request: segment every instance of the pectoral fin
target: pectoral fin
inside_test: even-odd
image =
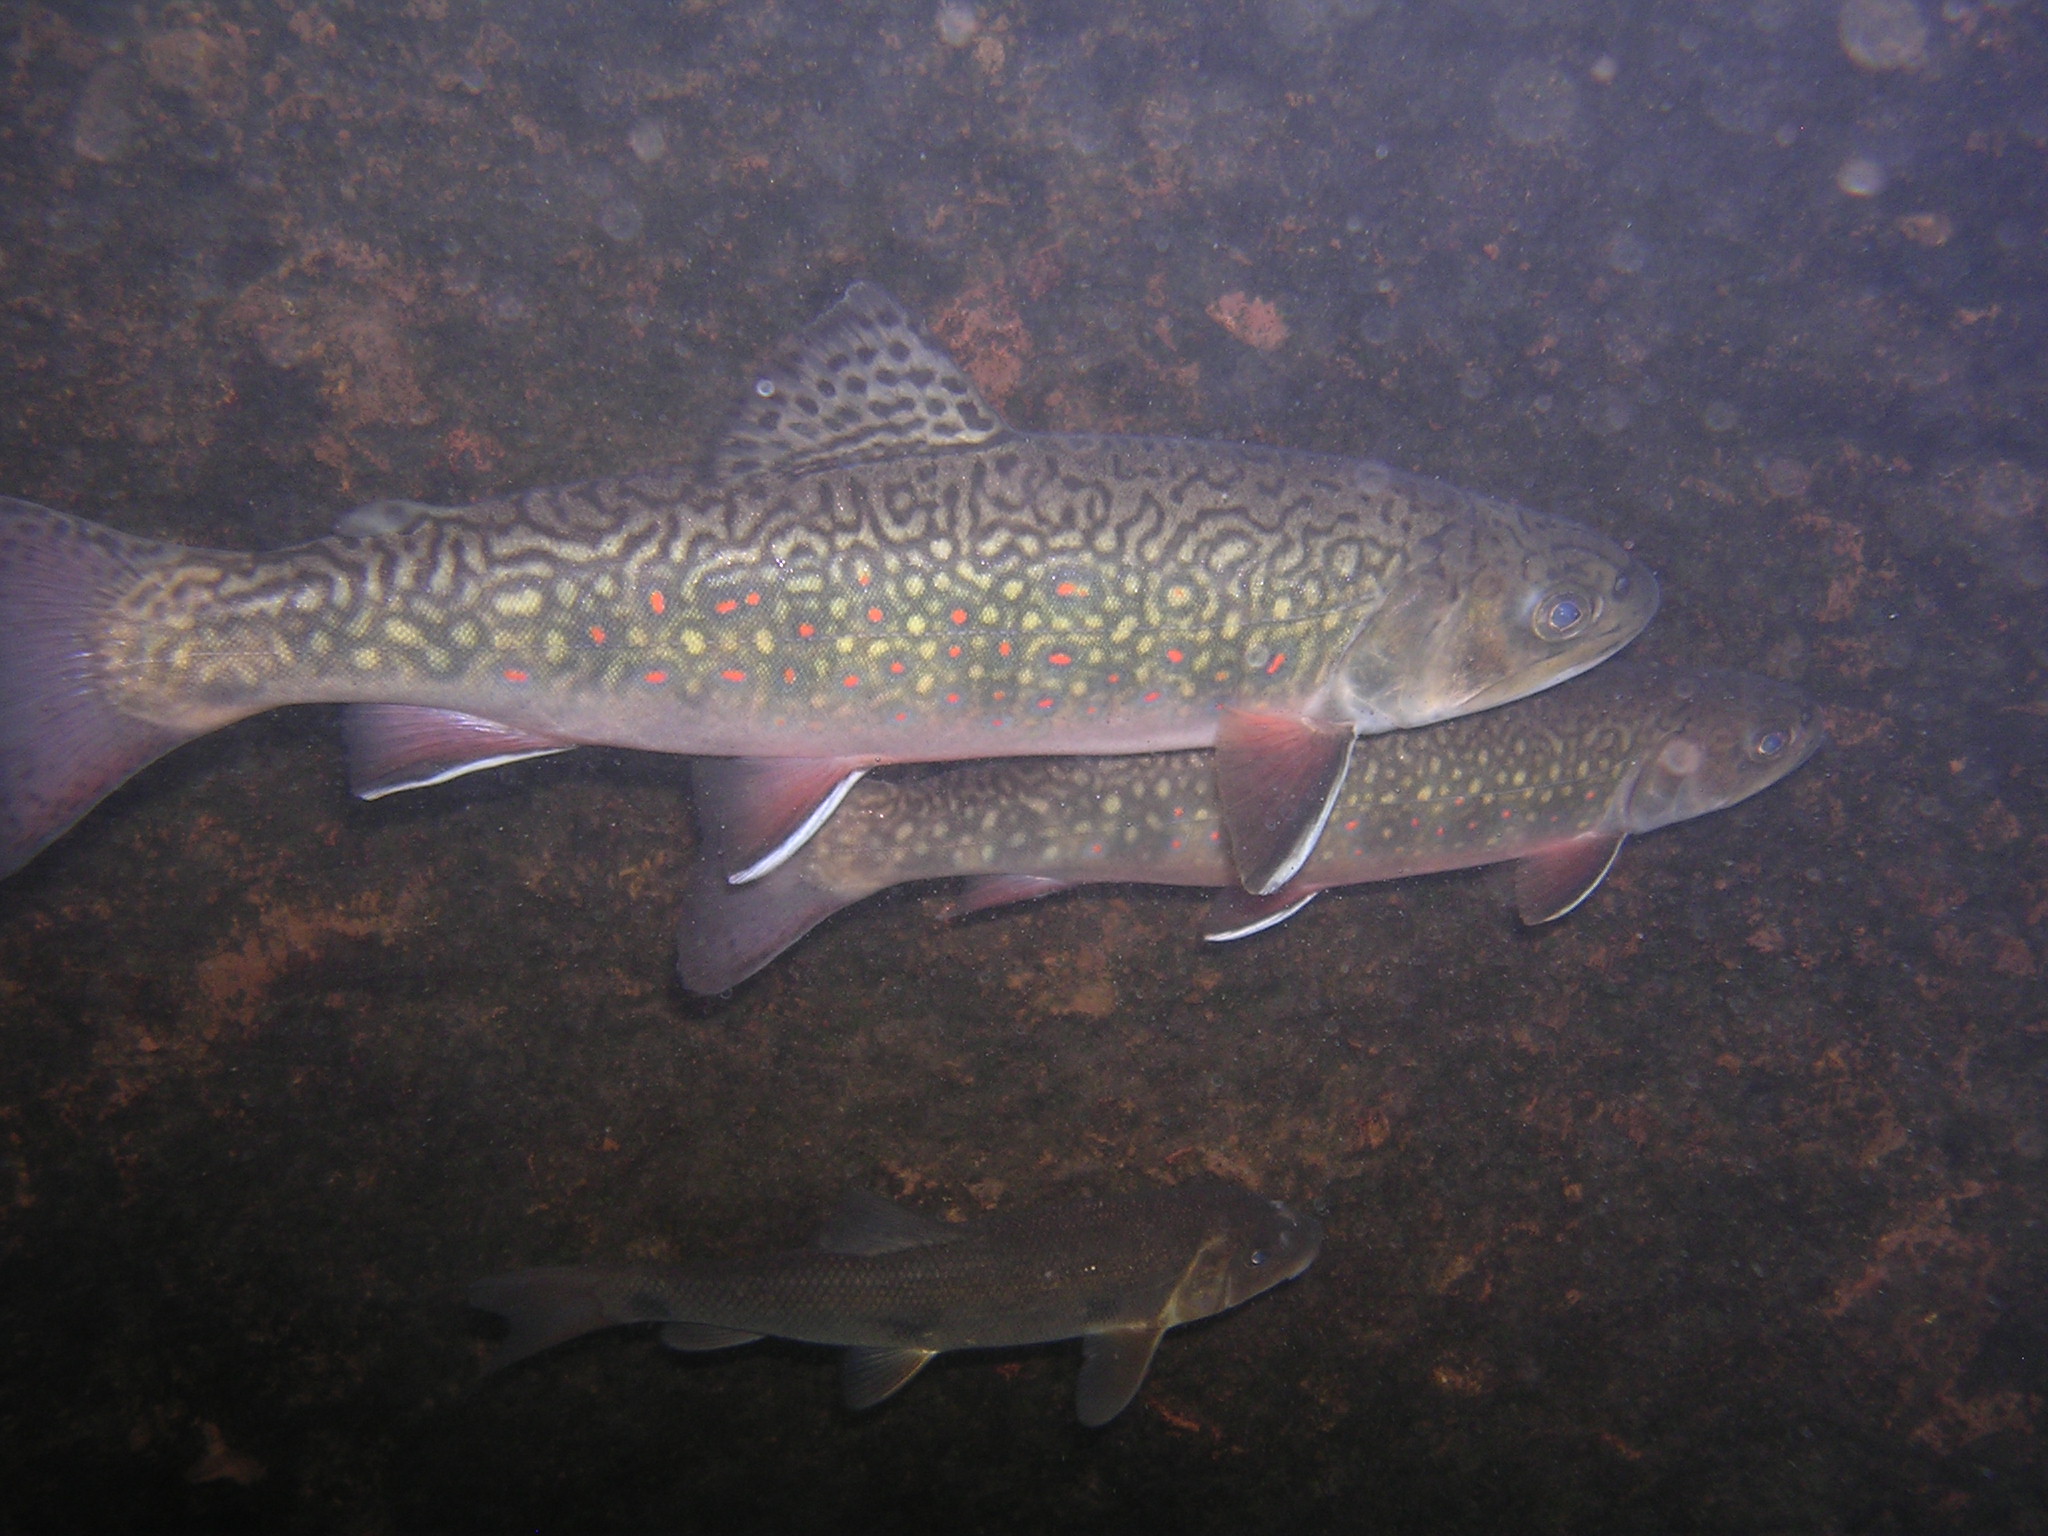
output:
[[[1294,714],[1262,713],[1226,708],[1221,712],[1216,743],[1217,783],[1224,821],[1243,888],[1256,896],[1274,893],[1298,872],[1313,851],[1343,784],[1356,738],[1352,725]]]
[[[1515,873],[1516,903],[1522,922],[1533,927],[1564,917],[1592,894],[1608,873],[1623,844],[1626,833],[1606,833],[1587,836],[1518,862]]]
[[[1164,1328],[1150,1322],[1088,1333],[1084,1339],[1084,1360],[1077,1386],[1077,1410],[1081,1424],[1091,1428],[1107,1423],[1126,1407],[1141,1386]]]
[[[715,1351],[751,1343],[761,1338],[762,1334],[704,1324],[678,1321],[665,1324],[658,1330],[658,1337],[664,1346],[682,1352]]]
[[[1317,888],[1305,889],[1290,883],[1269,895],[1256,896],[1237,886],[1221,888],[1213,900],[1205,918],[1203,937],[1210,942],[1226,942],[1250,936],[1280,924],[1311,902],[1321,891]]]
[[[991,875],[971,877],[945,911],[945,918],[955,919],[1000,906],[1037,900],[1069,888],[1071,883],[1049,878],[1025,875]]]
[[[704,758],[694,763],[693,778],[701,833],[708,845],[716,847],[731,884],[742,885],[770,873],[798,851],[818,830],[873,763],[872,759],[796,758]]]
[[[349,706],[344,715],[352,793],[371,801],[395,792],[441,783],[468,773],[529,758],[569,751],[577,744],[461,712],[408,705],[366,704]]]
[[[938,1352],[912,1347],[875,1346],[850,1348],[845,1355],[842,1373],[843,1399],[849,1409],[860,1410],[877,1405],[902,1389]]]

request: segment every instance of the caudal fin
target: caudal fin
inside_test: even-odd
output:
[[[14,872],[140,768],[195,734],[133,718],[113,706],[106,689],[100,631],[110,603],[147,569],[175,556],[176,547],[143,540],[24,501],[0,497],[0,878]]]

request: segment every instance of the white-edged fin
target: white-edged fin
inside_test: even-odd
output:
[[[1092,1332],[1084,1335],[1084,1360],[1077,1385],[1076,1406],[1081,1424],[1095,1428],[1110,1421],[1127,1406],[1140,1388],[1164,1330],[1155,1321]]]
[[[366,503],[342,513],[336,520],[335,531],[342,536],[367,538],[394,534],[417,525],[430,518],[451,515],[464,509],[400,499],[387,498]]]
[[[764,472],[793,473],[829,464],[885,457],[907,449],[954,447],[984,442],[1008,429],[954,360],[917,330],[904,308],[882,289],[865,281],[852,284],[839,301],[778,347],[748,381],[714,460],[715,477],[722,483]]]
[[[1241,885],[1254,896],[1274,893],[1297,873],[1315,849],[1345,779],[1357,735],[1351,723],[1290,714],[1225,708],[1220,713],[1215,747],[1218,795]]]
[[[955,898],[945,909],[944,916],[950,920],[1006,905],[1037,900],[1070,888],[1071,883],[1045,877],[1022,875],[988,875],[969,877]]]
[[[1603,833],[1584,836],[1560,847],[1519,861],[1514,875],[1517,910],[1523,923],[1533,927],[1564,917],[1585,900],[1603,881],[1625,842],[1626,833]]]
[[[572,750],[575,744],[460,712],[409,705],[364,704],[345,707],[344,722],[352,793],[363,800],[373,800],[392,793],[441,783],[465,774],[522,760]]]
[[[852,1255],[871,1256],[958,1240],[963,1229],[924,1217],[857,1185],[847,1190],[813,1243],[821,1251]]]
[[[1204,922],[1204,939],[1209,942],[1222,943],[1251,936],[1282,923],[1316,898],[1320,888],[1304,890],[1294,886],[1285,886],[1269,895],[1255,896],[1238,886],[1221,888],[1212,902]]]
[[[877,1405],[901,1390],[938,1352],[912,1347],[876,1346],[858,1346],[847,1349],[842,1366],[843,1399],[848,1409],[861,1410]]]
[[[810,840],[874,762],[866,759],[790,758],[700,758],[693,764],[692,779],[702,845],[725,868],[730,884],[741,885],[757,880],[781,866]]]
[[[698,1323],[678,1321],[664,1324],[658,1331],[658,1338],[665,1347],[682,1352],[701,1352],[722,1350],[754,1342],[761,1338],[762,1334]]]

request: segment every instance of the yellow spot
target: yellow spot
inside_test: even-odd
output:
[[[538,589],[526,588],[497,593],[492,600],[493,609],[501,615],[511,617],[529,617],[538,613],[543,605],[543,595]]]
[[[908,633],[914,636],[922,635],[926,632],[927,624],[926,619],[920,614],[914,614],[906,621],[906,628]]]
[[[419,630],[409,622],[396,617],[386,619],[384,630],[386,637],[395,643],[406,646],[419,646],[424,638]]]
[[[1020,580],[1013,578],[1002,583],[1001,592],[1005,600],[1015,602],[1022,596],[1024,589],[1024,583]]]
[[[921,675],[916,685],[916,692],[921,695],[930,693],[935,685],[935,679],[931,674]]]
[[[980,615],[980,623],[986,626],[995,626],[1000,620],[1000,610],[992,604],[983,608]]]
[[[1272,611],[1274,619],[1285,621],[1291,613],[1292,603],[1291,598],[1283,595],[1274,602]]]
[[[836,643],[836,648],[840,655],[851,655],[855,646],[855,642],[852,636],[840,636]]]
[[[552,664],[559,664],[565,660],[569,653],[569,646],[565,636],[557,631],[549,631],[542,639],[542,653],[545,660]]]
[[[373,647],[364,646],[356,648],[351,658],[353,664],[357,669],[365,671],[376,670],[381,664],[381,654]]]
[[[758,652],[764,656],[772,655],[775,648],[775,641],[772,632],[764,627],[757,630],[754,637],[755,646]]]
[[[294,594],[291,600],[291,606],[298,611],[310,611],[320,608],[323,602],[322,595],[316,590],[307,586]]]
[[[1114,816],[1120,813],[1122,806],[1120,796],[1113,792],[1101,800],[1101,810],[1105,815]]]
[[[466,619],[457,622],[450,631],[450,638],[457,647],[464,649],[475,649],[482,639],[480,628],[474,622]]]
[[[705,636],[700,632],[693,629],[684,629],[679,637],[686,651],[692,656],[704,654],[707,644]]]

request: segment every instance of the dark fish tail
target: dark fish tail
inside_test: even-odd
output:
[[[0,497],[0,878],[13,873],[140,768],[197,733],[134,718],[114,706],[107,689],[98,635],[110,603],[147,569],[176,557],[177,547],[137,538],[24,501]]]

